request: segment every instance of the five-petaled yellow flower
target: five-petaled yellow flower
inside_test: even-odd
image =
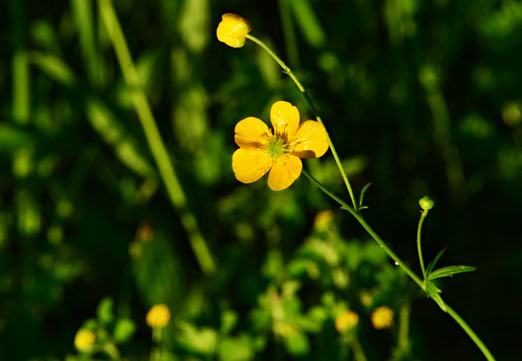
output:
[[[170,321],[171,315],[170,311],[167,305],[163,304],[155,304],[149,311],[146,316],[146,322],[150,327],[155,328],[162,328],[166,326]]]
[[[235,128],[235,141],[240,148],[233,153],[232,167],[236,177],[241,183],[251,183],[256,181],[269,171],[268,186],[275,191],[286,189],[298,178],[302,170],[302,162],[300,158],[304,159],[321,157],[329,148],[327,133],[323,125],[316,121],[308,120],[300,124],[300,117],[298,109],[290,103],[285,101],[278,101],[272,105],[270,115],[273,133],[263,121],[254,117],[249,117],[238,122]]]
[[[216,34],[219,41],[223,42],[231,47],[238,48],[242,47],[245,43],[246,39],[246,35],[250,32],[251,28],[247,20],[235,14],[228,13],[223,15],[222,16],[222,21],[219,23]]]

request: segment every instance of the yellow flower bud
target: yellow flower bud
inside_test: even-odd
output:
[[[74,343],[77,349],[82,352],[87,352],[91,350],[93,345],[94,345],[96,338],[96,337],[92,331],[83,328],[77,331],[74,341]]]
[[[342,334],[345,333],[356,326],[358,322],[359,318],[358,314],[352,311],[342,311],[337,317],[335,321],[335,326],[338,332]]]
[[[169,308],[164,304],[157,304],[152,307],[149,311],[146,316],[146,321],[149,326],[155,328],[162,328],[166,326],[169,322],[171,315]]]
[[[393,311],[387,306],[380,306],[375,309],[372,313],[370,317],[371,317],[371,321],[375,329],[383,329],[391,327],[393,320]]]
[[[245,36],[250,32],[251,28],[247,20],[235,14],[229,13],[222,15],[222,20],[219,24],[217,30],[217,37],[219,41],[223,42],[231,47],[235,48],[239,48],[244,45],[246,40]]]

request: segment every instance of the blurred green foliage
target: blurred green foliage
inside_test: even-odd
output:
[[[240,50],[228,48],[214,37],[222,13],[235,12],[249,19],[255,35],[271,44],[295,71],[315,99],[356,191],[372,180],[365,198],[367,218],[397,253],[416,265],[415,228],[419,213],[417,200],[428,193],[437,200],[423,231],[426,256],[430,260],[442,248],[448,249],[441,261],[475,265],[479,271],[444,282],[444,298],[463,315],[500,361],[518,356],[515,329],[520,329],[522,283],[517,275],[522,265],[521,230],[522,186],[522,3],[513,0],[351,1],[280,0],[276,2],[187,0],[113,1],[139,75],[139,85],[148,98],[192,212],[216,262],[217,274],[205,277],[196,261],[181,213],[172,208],[131,102],[133,89],[126,86],[95,0],[52,2],[13,0],[0,3],[2,18],[0,72],[0,359],[33,361],[127,359],[251,361],[255,360],[354,360],[354,339],[359,340],[368,360],[483,359],[466,335],[418,291],[352,220],[302,177],[288,190],[272,193],[263,180],[247,186],[236,181],[231,170],[234,125],[250,115],[267,120],[271,103],[283,99],[298,105],[304,119],[312,115],[295,86],[266,54],[249,42]],[[304,165],[325,185],[343,195],[343,184],[329,155]],[[144,318],[148,308],[157,303],[167,303],[173,315],[170,323],[154,341]],[[369,315],[379,305],[389,305],[396,315],[392,329],[375,331]],[[347,308],[360,314],[356,331],[340,336],[334,325],[336,316]],[[96,334],[96,350],[89,354],[74,349],[75,334],[82,326]]]

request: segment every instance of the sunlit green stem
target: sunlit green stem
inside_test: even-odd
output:
[[[323,185],[307,172],[303,170],[303,174],[308,178],[320,189],[326,194],[341,205],[341,208],[346,210],[352,214],[368,233],[379,245],[395,262],[395,264],[402,268],[412,280],[424,291],[426,291],[424,283],[384,242],[368,224],[364,219],[361,214],[357,212],[345,202],[327,189]],[[487,360],[492,361],[496,361],[485,345],[461,317],[450,307],[446,303],[447,312],[462,328],[475,343],[483,353]]]
[[[112,4],[111,0],[98,0],[102,18],[118,59],[123,76],[127,85],[130,89],[133,103],[144,131],[150,148],[168,192],[171,202],[180,213],[182,223],[187,231],[191,245],[202,270],[206,274],[212,274],[217,270],[205,241],[200,232],[195,218],[187,207],[187,199],[172,165],[168,154],[158,129],[148,101],[140,85],[139,76],[134,65],[122,30]]]
[[[260,46],[276,61],[286,74],[288,74],[302,93],[309,104],[318,122],[325,126],[312,100],[307,92],[303,86],[289,67],[268,47],[265,43],[253,36],[247,33],[246,37]],[[351,198],[356,213],[358,209],[357,205],[352,188],[349,181],[343,166],[327,131],[328,140],[331,151]]]
[[[417,235],[417,244],[419,260],[424,279],[426,282],[427,277],[426,270],[424,264],[422,251],[421,242],[421,231],[424,220],[428,213],[428,210],[424,210],[421,214],[421,216],[418,224]]]

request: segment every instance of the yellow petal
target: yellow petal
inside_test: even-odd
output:
[[[228,13],[223,15],[222,16],[222,20],[219,24],[216,33],[218,40],[232,47],[237,48],[242,47],[246,40],[245,36],[250,32],[251,28],[247,20],[235,14]]]
[[[269,174],[268,181],[268,185],[272,190],[277,191],[282,190],[287,188],[298,178],[301,173],[302,169],[302,161],[298,157],[291,155],[286,155],[273,160],[272,168]]]
[[[256,181],[259,179],[269,171],[272,165],[272,159],[267,152],[260,150],[249,150],[240,148],[235,151],[232,158],[232,167],[237,180],[243,183],[251,183]]]
[[[278,101],[272,105],[270,115],[272,125],[274,130],[274,134],[286,140],[290,140],[294,135],[297,130],[299,125],[300,117],[298,109],[290,103],[285,101]]]
[[[259,119],[254,117],[248,117],[238,122],[235,128],[235,133],[234,140],[238,146],[244,149],[255,149],[260,148],[268,143],[272,135],[271,131],[265,123]]]
[[[291,142],[297,145],[294,147],[292,154],[305,159],[320,157],[325,154],[329,147],[328,138],[327,133],[323,125],[316,121],[309,120],[302,123],[299,127],[294,137]]]

